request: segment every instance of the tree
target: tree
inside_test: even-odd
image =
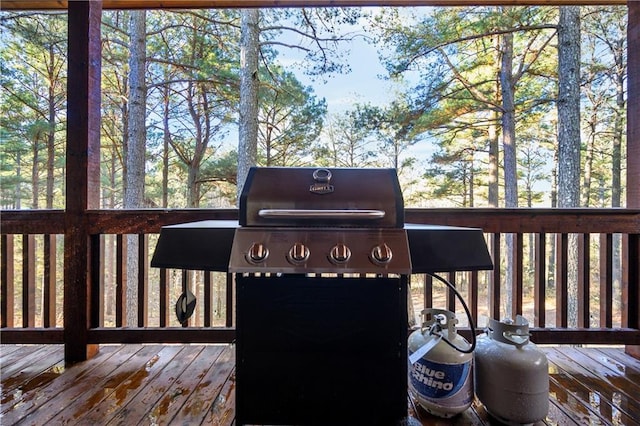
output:
[[[162,194],[165,199],[169,193],[168,182],[170,148],[180,172],[184,173],[186,182],[182,190],[185,194],[184,206],[198,208],[205,193],[203,185],[222,180],[217,176],[209,176],[203,173],[203,169],[212,170],[206,163],[214,160],[222,140],[227,136],[227,128],[233,121],[233,113],[237,106],[238,69],[236,64],[238,59],[234,46],[239,45],[236,26],[237,14],[225,11],[200,11],[196,12],[175,13],[156,17],[156,30],[151,39],[153,59],[151,65],[155,104],[155,121],[152,125],[159,130],[157,137],[162,165]]]
[[[312,143],[319,137],[326,112],[326,103],[324,99],[316,99],[311,88],[302,86],[292,73],[284,71],[280,66],[270,66],[262,79],[263,83],[259,91],[258,140],[260,151],[258,157],[258,163],[265,166],[298,166],[311,162]]]
[[[260,9],[244,9],[241,13],[241,38],[240,47],[241,51],[240,66],[240,95],[239,118],[238,169],[238,180],[237,195],[239,199],[247,175],[250,167],[256,164],[257,159],[258,115],[258,89],[259,85],[258,78],[258,60],[260,47],[259,40],[260,33],[259,26]]]
[[[551,101],[548,84],[545,80],[549,44],[553,35],[554,25],[548,23],[548,9],[538,8],[506,7],[502,8],[478,7],[472,8],[439,10],[416,23],[406,23],[400,16],[390,19],[386,15],[378,20],[380,41],[395,49],[395,54],[386,59],[387,67],[392,76],[408,72],[419,71],[425,82],[408,90],[406,97],[415,98],[417,92],[425,98],[423,102],[413,102],[414,108],[411,115],[416,116],[414,131],[438,135],[448,126],[459,131],[464,127],[477,129],[486,143],[482,150],[490,153],[491,169],[497,170],[496,142],[498,134],[503,138],[505,205],[509,207],[517,206],[516,117]],[[491,204],[495,204],[496,177],[493,173],[490,186]],[[501,124],[499,131],[495,131],[495,121],[499,116]],[[537,87],[537,91],[531,90],[529,86]],[[538,98],[530,96],[537,92]]]
[[[127,136],[124,142],[125,152],[124,208],[142,208],[144,197],[146,141],[146,116],[147,90],[145,69],[146,65],[146,11],[142,10],[130,11],[129,41],[128,105]]]
[[[585,40],[582,46],[586,62],[583,66],[587,101],[589,136],[586,152],[587,161],[597,161],[596,156],[600,153],[601,173],[594,176],[596,180],[603,179],[611,182],[611,207],[620,207],[622,203],[622,178],[623,140],[625,136],[626,116],[626,105],[625,88],[627,63],[626,58],[626,21],[624,8],[606,7],[584,8],[585,13],[583,21]],[[588,195],[594,198],[593,202],[597,202],[599,190],[587,191],[591,186],[585,171],[585,205],[589,203]],[[585,166],[586,171],[595,167],[587,162]]]
[[[11,147],[7,153],[13,152],[13,161],[29,160],[31,173],[28,179],[21,175],[23,169],[19,163],[15,163],[15,175],[2,183],[3,187],[10,185],[15,188],[14,195],[20,197],[13,202],[19,209],[24,190],[31,196],[30,208],[39,208],[44,199],[44,208],[60,207],[63,183],[61,178],[62,167],[56,164],[56,158],[62,150],[64,127],[64,105],[66,85],[66,15],[58,13],[10,13],[3,16],[2,26],[13,35],[3,42],[1,80],[4,93],[3,101],[2,128]],[[45,181],[44,191],[41,191],[43,176]],[[3,158],[9,160],[11,156]]]
[[[146,112],[147,88],[145,76],[146,60],[146,12],[142,10],[130,11],[129,34],[128,113],[128,125],[124,148],[125,153],[124,208],[139,208],[143,206],[145,182],[146,133]],[[137,235],[128,235],[127,240],[126,319],[126,323],[130,326],[143,326],[138,321],[139,316],[138,309],[138,280],[133,278],[138,276],[139,267],[138,256],[139,243]]]
[[[580,6],[561,6],[558,27],[558,99],[557,103],[558,115],[558,207],[563,208],[576,207],[580,206],[580,150],[581,144],[580,121]],[[573,234],[568,249],[568,257],[572,261],[567,267],[568,278],[568,287],[566,295],[559,294],[561,298],[567,297],[568,315],[569,326],[573,326],[577,318],[577,263],[573,260],[577,258],[577,239]]]
[[[359,120],[354,111],[350,111],[343,115],[332,115],[323,127],[323,135],[320,144],[316,146],[315,153],[316,164],[329,167],[371,167],[375,165],[376,150],[375,149],[375,142],[370,137],[370,130],[361,126]]]
[[[269,10],[247,9],[242,10],[241,29],[240,113],[238,153],[238,194],[240,194],[249,168],[257,163],[258,131],[257,127],[258,115],[259,66],[259,57],[265,59],[273,57],[272,47],[287,48],[306,52],[304,62],[312,65],[306,68],[308,73],[316,76],[336,72],[341,72],[348,68],[339,61],[344,53],[337,50],[341,41],[349,40],[353,35],[338,35],[344,25],[353,25],[360,15],[359,9],[350,8],[327,8],[307,9],[298,9]],[[299,41],[291,43],[277,39],[284,34],[299,37]]]
[[[385,108],[368,105],[356,105],[354,112],[357,126],[367,130],[371,133],[371,137],[378,142],[378,160],[381,165],[394,168],[401,174],[403,167],[413,164],[414,158],[405,158],[406,151],[419,140],[420,134],[413,131],[412,112],[404,99],[398,98]]]
[[[560,17],[558,25],[558,99],[557,103],[558,115],[558,164],[558,207],[576,207],[580,205],[580,194],[579,190],[580,174],[580,57],[580,7],[574,6],[560,7]]]

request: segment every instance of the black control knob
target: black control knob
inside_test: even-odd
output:
[[[374,247],[371,252],[370,257],[374,263],[381,265],[386,265],[391,261],[392,257],[392,251],[389,246],[385,243],[383,243]]]
[[[263,262],[268,257],[269,253],[268,249],[266,247],[263,243],[253,243],[249,249],[246,255],[247,260],[251,263],[255,264]]]
[[[295,242],[288,252],[288,257],[289,261],[295,264],[300,264],[306,262],[310,256],[310,252],[308,248],[304,244],[300,242]]]
[[[351,255],[351,251],[345,244],[339,243],[331,248],[329,255],[329,259],[334,263],[340,264],[346,262],[350,259]]]

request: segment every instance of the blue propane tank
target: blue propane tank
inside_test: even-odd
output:
[[[424,321],[421,328],[413,332],[409,337],[408,343],[409,361],[409,391],[411,396],[417,404],[430,413],[437,416],[447,418],[462,412],[471,405],[474,394],[472,367],[473,354],[461,352],[455,348],[468,349],[472,346],[461,336],[457,334],[455,326],[457,320],[454,313],[446,310],[429,308],[422,311]]]

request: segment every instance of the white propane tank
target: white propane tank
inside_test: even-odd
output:
[[[523,316],[517,316],[515,322],[508,320],[498,321],[490,318],[488,328],[484,334],[478,336],[474,356],[475,391],[477,396],[492,416],[509,425],[531,424],[546,418],[549,406],[549,393],[548,362],[545,354],[529,341],[529,323]]]
[[[473,398],[473,377],[471,373],[473,354],[461,352],[450,345],[465,350],[469,350],[471,346],[463,337],[457,334],[455,327],[457,321],[453,312],[437,309],[426,309],[422,311],[424,320],[422,327],[411,334],[408,341],[409,363],[409,391],[414,400],[429,413],[441,417],[448,418],[464,411],[471,405]],[[445,339],[452,344],[446,343]]]

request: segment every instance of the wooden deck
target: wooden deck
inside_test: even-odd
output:
[[[0,425],[46,425],[69,424],[88,425],[198,425],[234,425],[234,347],[226,345],[131,345],[103,345],[98,355],[91,360],[66,367],[64,363],[64,351],[61,345],[32,346],[0,345],[1,390]],[[544,347],[550,362],[550,412],[544,424],[569,424],[640,425],[640,361],[628,356],[619,348]],[[493,424],[481,404],[476,402],[471,409],[451,420],[436,419],[423,413],[417,413],[423,425],[444,425]],[[415,415],[410,405],[408,411]]]

